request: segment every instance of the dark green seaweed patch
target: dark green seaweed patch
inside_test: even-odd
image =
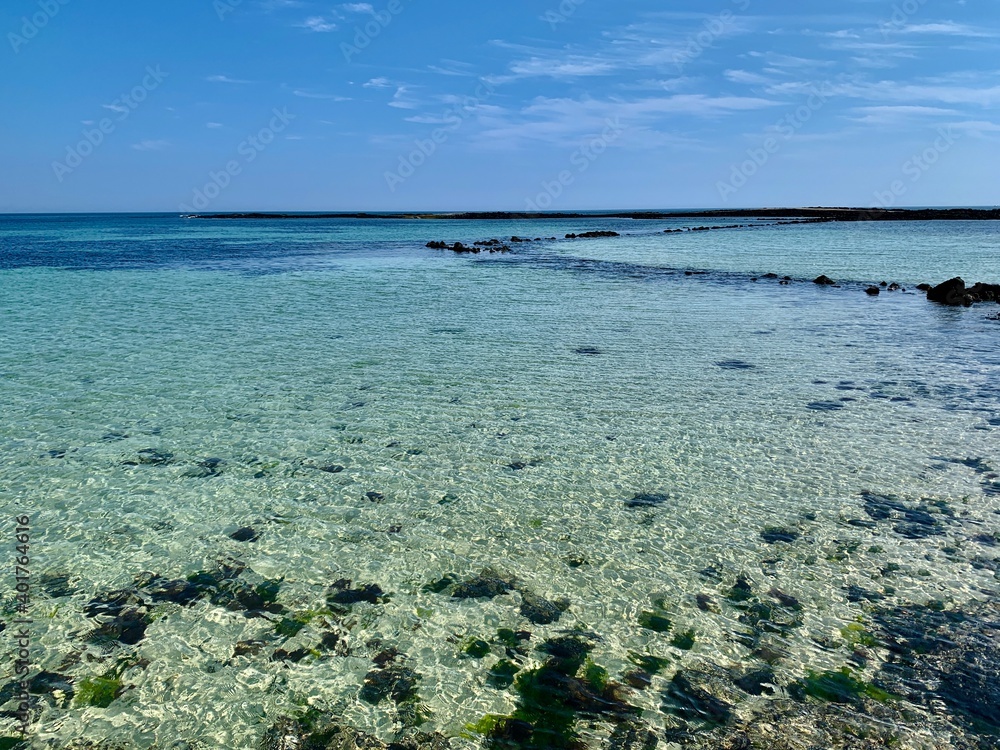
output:
[[[519,671],[519,667],[511,661],[504,659],[499,661],[491,667],[487,674],[487,684],[491,687],[500,690],[508,689],[514,682],[514,678]]]
[[[467,728],[485,735],[484,745],[488,748],[517,748],[524,750],[563,748],[577,750],[585,745],[577,730],[578,723],[585,718],[606,720],[617,724],[634,720],[639,711],[623,701],[620,695],[624,688],[609,680],[607,671],[588,658],[594,646],[590,633],[574,633],[545,641],[538,649],[549,656],[541,666],[522,673],[516,678],[514,687],[519,696],[516,710],[508,717],[489,716]]]
[[[681,633],[677,633],[671,641],[671,645],[682,650],[691,650],[694,646],[696,639],[696,633],[694,629],[689,629]]]
[[[860,703],[864,697],[880,702],[886,702],[894,697],[888,692],[872,684],[859,679],[849,667],[844,667],[838,671],[829,670],[821,672],[810,670],[805,678],[789,685],[789,692],[795,699],[802,700],[807,696],[830,702],[841,703]]]
[[[86,678],[78,683],[74,701],[74,706],[88,706],[106,708],[122,693],[122,682],[119,678],[105,676]]]
[[[672,624],[671,620],[661,613],[653,611],[644,611],[640,613],[638,621],[640,627],[660,633],[668,632],[672,628]]]
[[[481,659],[491,653],[491,649],[490,644],[482,640],[473,638],[468,638],[463,644],[461,651],[464,655],[477,659]]]

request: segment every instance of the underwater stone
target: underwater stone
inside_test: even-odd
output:
[[[140,465],[165,465],[172,462],[174,454],[149,448],[140,450],[137,455],[137,463]],[[128,465],[136,465],[136,463],[127,462]]]
[[[457,584],[451,594],[453,598],[465,599],[474,598],[487,598],[491,599],[513,590],[515,581],[513,577],[505,576],[489,568],[483,570],[479,575]]]
[[[234,647],[234,657],[247,656],[257,656],[263,648],[267,645],[265,641],[259,640],[247,640],[236,643]]]
[[[363,602],[374,604],[382,603],[386,596],[382,589],[377,585],[373,584],[365,585],[355,588],[350,588],[352,583],[349,579],[341,579],[332,584],[327,593],[327,603],[332,604],[349,606]]]
[[[815,401],[807,404],[806,408],[813,411],[837,411],[845,408],[844,404],[840,402],[826,401]]]
[[[259,533],[255,531],[252,527],[242,527],[228,536],[236,542],[251,542],[259,540]]]
[[[205,589],[186,580],[168,580],[155,575],[144,587],[154,602],[170,602],[185,606],[193,602],[207,593]]]
[[[668,632],[672,627],[672,622],[665,616],[655,612],[645,611],[640,614],[638,621],[640,627],[660,633]]]
[[[846,587],[848,601],[854,603],[865,601],[869,601],[874,602],[884,600],[885,596],[882,594],[862,587],[857,585],[852,584]]]
[[[774,544],[780,542],[791,543],[796,541],[801,534],[797,531],[781,527],[768,526],[761,533],[761,537],[767,544]]]
[[[529,591],[523,591],[521,604],[519,610],[521,614],[534,624],[543,625],[557,622],[568,607],[568,602],[563,601],[555,602],[550,601]]]
[[[42,574],[35,579],[35,585],[52,598],[60,598],[68,596],[74,593],[74,589],[70,584],[71,576],[64,574]]]
[[[658,736],[640,721],[618,722],[607,741],[606,750],[655,750],[659,743]]]
[[[102,622],[92,637],[99,639],[109,638],[127,645],[135,645],[145,637],[145,632],[149,624],[148,617],[148,611],[143,608],[126,608],[121,611],[119,615],[106,622]]]
[[[69,676],[44,670],[33,677],[28,683],[28,693],[36,695],[53,695],[57,690],[62,694],[60,702],[65,706],[74,698],[73,678]]]
[[[84,607],[84,612],[88,617],[105,616],[117,616],[128,607],[140,606],[144,605],[144,601],[139,597],[138,592],[133,589],[123,589],[99,594],[89,601]]]
[[[696,597],[696,602],[699,609],[705,612],[718,613],[719,609],[712,597],[706,594],[698,594]]]
[[[740,574],[727,596],[730,601],[737,602],[743,602],[753,597],[753,591],[751,582],[745,574]]]
[[[375,706],[388,698],[397,704],[415,698],[417,687],[420,677],[416,672],[404,666],[394,664],[385,668],[370,671],[366,676],[360,695],[361,699]]]
[[[774,694],[774,688],[770,686],[776,683],[776,678],[774,670],[769,667],[766,667],[748,672],[734,680],[734,684],[742,690],[747,693],[758,696],[765,694]]]
[[[667,494],[649,493],[638,493],[630,500],[626,501],[626,507],[631,508],[655,507],[666,503],[671,500],[671,496]]]
[[[665,694],[665,708],[688,721],[700,721],[711,724],[725,724],[732,718],[732,705],[716,697],[701,685],[711,682],[704,679],[707,675],[691,670],[681,670],[674,675]]]
[[[639,669],[626,673],[623,678],[628,685],[639,690],[645,690],[652,684],[652,675],[643,670]]]

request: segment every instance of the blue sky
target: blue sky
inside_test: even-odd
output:
[[[74,0],[7,0],[0,11],[0,75],[3,81],[0,211],[360,210],[571,209],[794,205],[1000,205],[1000,4],[993,0],[847,0],[801,3],[772,0],[659,1],[507,0],[502,3],[402,0],[339,4],[306,0],[178,0],[168,3]]]

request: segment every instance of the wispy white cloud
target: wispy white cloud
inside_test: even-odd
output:
[[[415,109],[419,103],[412,94],[411,88],[405,85],[402,85],[397,88],[392,100],[388,103],[390,107],[405,109]]]
[[[340,6],[344,11],[355,13],[364,13],[375,14],[375,9],[371,4],[367,3],[345,3]]]
[[[582,56],[573,56],[560,60],[553,59],[535,58],[514,62],[510,67],[511,72],[517,77],[534,77],[567,78],[608,75],[616,71],[616,65],[606,60],[599,60]]]
[[[235,79],[225,75],[213,75],[207,77],[205,80],[209,82],[233,84],[249,84],[253,81],[239,79]]]
[[[570,138],[601,132],[613,121],[624,123],[631,132],[645,131],[645,137],[665,142],[673,134],[677,141],[690,145],[696,143],[696,139],[677,136],[678,124],[674,118],[685,117],[696,119],[723,118],[737,114],[774,107],[778,102],[757,97],[713,96],[702,94],[681,94],[672,96],[639,98],[631,100],[584,98],[538,98],[529,105],[518,110],[502,110],[498,108],[483,113],[478,122],[481,128],[478,138],[480,142],[494,148],[501,147],[514,148],[539,141],[562,145]]]
[[[331,32],[337,29],[338,25],[333,20],[329,20],[322,16],[312,16],[307,18],[296,26],[307,29],[314,32],[321,33]]]
[[[742,70],[726,70],[724,74],[726,80],[734,83],[750,85],[765,85],[774,83],[774,79],[755,73]]]
[[[267,12],[288,8],[298,8],[303,6],[305,4],[300,0],[261,0],[258,5]]]
[[[139,151],[159,151],[169,147],[170,143],[165,140],[144,140],[134,144],[130,148]]]
[[[920,121],[926,118],[953,116],[961,113],[954,109],[914,105],[882,105],[854,108],[855,116],[849,116],[848,119],[862,124],[875,125],[902,124]]]
[[[389,79],[384,77],[378,77],[371,79],[362,85],[366,88],[390,88],[393,84]]]
[[[350,101],[350,98],[337,95],[322,93],[318,93],[300,89],[296,89],[292,91],[293,95],[304,98],[329,100],[336,101]]]
[[[222,123],[214,122],[209,122],[205,124],[207,128],[214,129],[222,128],[223,124]]]
[[[998,36],[997,32],[990,30],[947,21],[947,22],[916,24],[905,25],[896,30],[896,33],[905,34],[959,36],[963,37],[986,38]]]

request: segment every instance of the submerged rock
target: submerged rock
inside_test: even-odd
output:
[[[173,461],[174,454],[167,452],[149,448],[138,451],[136,459],[123,462],[126,466],[146,465],[157,466],[169,464]]]
[[[878,638],[890,651],[891,657],[883,666],[879,676],[891,691],[898,692],[916,704],[929,704],[935,697],[944,702],[957,720],[977,733],[1000,735],[1000,615],[995,604],[973,602],[964,609],[948,610],[940,606],[907,605],[899,608],[879,611],[873,617]]]
[[[70,584],[71,576],[66,574],[42,574],[35,579],[35,585],[51,598],[60,598],[72,595],[75,591],[74,587]]]
[[[388,745],[375,737],[348,726],[340,719],[311,708],[305,715],[298,718],[283,718],[269,728],[262,739],[258,750],[449,750],[449,740],[438,733],[425,733],[406,729],[397,735],[394,741]]]
[[[380,604],[388,599],[380,586],[373,584],[363,585],[353,588],[350,579],[340,579],[330,586],[327,593],[327,603],[333,605],[351,606],[358,603]]]
[[[143,587],[154,602],[172,602],[185,607],[207,594],[207,589],[187,580],[170,580],[154,575]]]
[[[844,403],[833,401],[815,401],[807,404],[806,409],[813,411],[824,411],[828,412],[841,410],[845,408]]]
[[[365,702],[376,705],[387,699],[398,704],[415,698],[420,675],[403,665],[392,664],[383,668],[372,670],[366,676],[359,697]]]
[[[800,536],[800,532],[782,527],[772,526],[767,526],[761,533],[761,537],[767,544],[774,544],[779,542],[792,543],[796,541]]]
[[[823,286],[835,286],[837,282],[825,275],[822,275],[813,280],[815,284]]]
[[[529,591],[522,591],[522,600],[519,610],[521,614],[534,624],[543,625],[557,622],[569,605],[569,601],[561,600],[554,602],[548,600]]]
[[[725,724],[733,718],[733,705],[713,694],[713,688],[718,688],[720,681],[719,676],[698,669],[687,669],[676,672],[664,694],[664,709],[688,721],[702,722],[708,724]]]
[[[626,508],[642,508],[655,507],[667,503],[672,499],[669,494],[651,493],[638,493],[630,500],[626,501]]]
[[[968,306],[972,304],[972,297],[966,293],[966,285],[964,280],[960,277],[955,277],[934,287],[927,292],[927,300],[949,306]]]
[[[243,527],[229,535],[230,539],[239,542],[251,542],[259,540],[259,533],[251,527]]]
[[[451,596],[458,599],[481,598],[487,598],[492,599],[513,590],[515,585],[515,579],[511,576],[504,575],[490,568],[486,568],[479,575],[456,584],[451,592]]]

